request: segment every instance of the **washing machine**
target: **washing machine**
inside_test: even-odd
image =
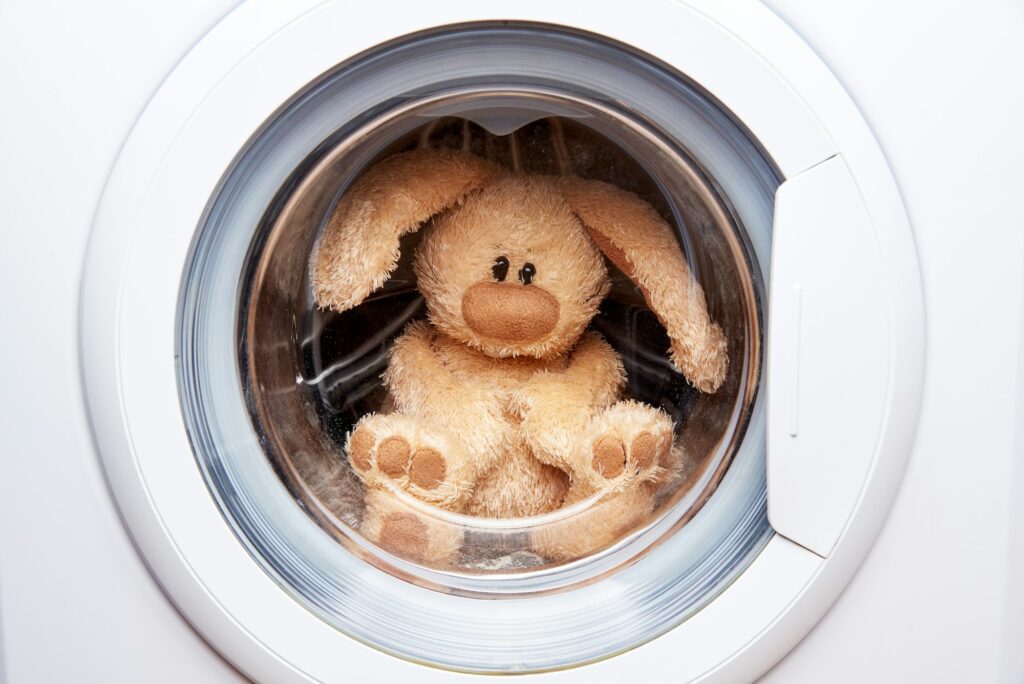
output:
[[[108,0],[87,5],[9,2],[0,6],[3,356],[3,486],[0,547],[0,673],[9,682],[105,681],[439,682],[515,674],[530,682],[615,682],[638,678],[687,682],[1012,682],[1024,680],[1024,464],[1024,211],[1021,207],[1024,103],[1024,18],[1015,4],[740,2],[642,0],[633,3],[453,2],[355,5],[331,0],[135,3]],[[541,454],[597,390],[593,373],[565,391],[572,399],[541,414],[515,378],[567,378],[586,340],[609,356],[617,395],[572,436],[573,467]],[[534,417],[551,419],[486,467],[457,464],[484,457],[490,423],[429,364],[475,355],[458,379],[496,401],[495,425],[525,436]],[[586,309],[555,353],[516,344],[548,334],[576,304]],[[557,313],[544,332],[519,314],[526,291]],[[475,284],[452,310],[443,275],[462,269]],[[394,469],[385,430],[421,444]],[[556,289],[569,277],[590,278],[582,305]],[[502,293],[474,313],[468,302],[472,288]],[[434,356],[402,357],[421,333]],[[413,470],[426,453],[443,456],[441,470]],[[528,454],[535,480],[508,465]],[[619,450],[607,461],[602,441],[614,431]],[[615,412],[646,416],[645,433]],[[444,242],[457,224],[468,243]],[[503,509],[510,482],[526,483]],[[513,194],[481,209],[501,186]],[[414,402],[401,387],[424,382]],[[642,440],[659,446],[644,462]]]

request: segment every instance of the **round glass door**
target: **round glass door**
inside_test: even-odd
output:
[[[222,512],[255,559],[291,594],[344,633],[405,658],[470,672],[536,671],[585,663],[622,651],[666,631],[707,603],[748,565],[772,535],[766,516],[765,419],[760,385],[773,200],[779,175],[729,113],[678,73],[628,48],[583,34],[529,25],[481,26],[423,34],[367,53],[321,77],[270,118],[225,175],[193,243],[179,303],[178,371],[183,410],[197,459]],[[400,590],[381,588],[383,574],[405,579]]]

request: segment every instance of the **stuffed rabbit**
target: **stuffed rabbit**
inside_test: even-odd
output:
[[[393,345],[383,378],[394,410],[361,418],[344,445],[351,466],[367,487],[362,533],[385,548],[415,561],[444,562],[452,558],[461,541],[394,502],[393,487],[443,509],[476,516],[515,517],[545,513],[603,492],[604,518],[585,529],[587,549],[612,541],[622,529],[651,512],[654,490],[673,468],[673,424],[667,413],[623,397],[625,374],[619,355],[588,325],[611,286],[604,256],[635,282],[671,338],[671,360],[695,388],[714,393],[726,377],[726,343],[721,328],[710,320],[702,289],[693,279],[672,231],[652,207],[631,193],[599,181],[512,172],[467,152],[424,149],[396,155],[374,165],[348,190],[329,219],[312,261],[315,303],[341,313],[356,306],[385,282],[398,264],[400,236],[425,228],[414,262],[417,285],[425,300],[429,320],[411,322]],[[541,543],[547,556],[572,556],[582,544],[578,529],[562,538]]]

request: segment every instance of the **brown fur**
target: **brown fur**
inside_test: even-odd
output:
[[[650,206],[632,194],[601,182],[510,173],[466,152],[420,150],[385,159],[365,173],[342,198],[317,249],[313,266],[313,289],[318,305],[341,311],[350,309],[383,284],[398,263],[398,239],[432,218],[415,257],[414,267],[430,320],[411,323],[393,346],[384,378],[395,410],[362,418],[345,444],[352,466],[369,488],[362,532],[397,554],[430,562],[450,561],[462,537],[436,520],[421,521],[385,493],[396,487],[443,509],[489,517],[517,517],[547,512],[598,493],[606,494],[592,510],[538,536],[536,545],[552,558],[564,558],[608,543],[651,511],[654,490],[672,469],[673,427],[668,415],[647,405],[623,400],[624,370],[618,355],[598,334],[584,331],[610,287],[602,253],[634,280],[670,335],[672,360],[699,390],[713,393],[724,379],[727,362],[723,332],[710,320],[701,288],[693,279],[671,230]],[[492,268],[500,256],[510,263],[505,281],[497,283]],[[530,283],[521,274],[526,262],[536,267]]]

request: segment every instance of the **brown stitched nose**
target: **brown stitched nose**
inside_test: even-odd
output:
[[[481,282],[468,288],[462,297],[462,309],[463,317],[469,328],[479,335],[507,342],[529,342],[539,339],[553,330],[558,322],[560,308],[557,299],[546,291],[536,286],[487,282]]]

